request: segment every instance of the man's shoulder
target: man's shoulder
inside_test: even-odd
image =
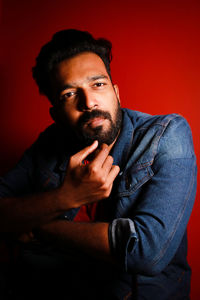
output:
[[[134,131],[134,135],[146,135],[147,133],[160,136],[161,137],[168,137],[172,136],[182,140],[188,136],[190,140],[192,136],[190,127],[186,119],[182,115],[175,113],[160,115],[152,115],[138,111],[134,111],[129,109],[123,109],[124,113],[126,116],[124,119],[132,126]]]
[[[184,117],[179,114],[174,113],[170,114],[162,115],[151,115],[136,111],[132,111],[128,109],[124,109],[125,113],[131,121],[133,125],[134,136],[133,141],[133,146],[138,148],[138,150],[146,151],[150,154],[152,160],[153,155],[157,153],[167,153],[168,158],[173,158],[190,157],[194,156],[194,152],[193,145],[192,135],[190,127],[187,121]]]
[[[158,127],[163,126],[161,127],[166,127],[168,126],[170,122],[174,120],[174,123],[178,123],[182,120],[183,121],[184,120],[187,124],[187,121],[179,114],[175,113],[159,115],[153,115],[139,111],[132,110],[125,108],[123,108],[124,113],[128,116],[128,118],[132,123],[135,130],[142,128],[150,128],[154,126],[158,125]]]

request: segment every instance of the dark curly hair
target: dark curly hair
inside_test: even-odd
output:
[[[51,102],[53,102],[51,90],[51,86],[49,81],[51,73],[56,65],[62,61],[83,52],[92,52],[97,54],[103,61],[105,65],[107,71],[111,79],[110,68],[110,63],[112,59],[112,55],[111,50],[112,46],[111,42],[103,38],[95,39],[89,32],[71,29],[60,31],[54,34],[51,41],[50,41],[42,47],[40,52],[36,60],[36,65],[32,69],[33,78],[34,78],[39,88],[39,92],[47,96]]]

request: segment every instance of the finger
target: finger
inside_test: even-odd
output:
[[[118,174],[119,174],[120,170],[119,166],[115,165],[113,165],[111,169],[109,175],[108,173],[107,180],[108,184],[111,183],[109,184],[113,183]]]
[[[102,166],[104,163],[109,154],[109,149],[108,145],[104,144],[102,144],[101,148],[98,153],[95,157],[91,163],[91,167],[95,165],[97,169],[100,168],[102,168]]]
[[[109,155],[108,155],[104,162],[102,166],[102,170],[103,169],[105,173],[106,178],[111,170],[113,162],[113,157]]]
[[[78,162],[81,163],[82,163],[83,160],[87,158],[86,157],[96,150],[98,146],[98,142],[96,139],[91,145],[85,148],[79,152],[74,155],[74,159],[78,159]]]

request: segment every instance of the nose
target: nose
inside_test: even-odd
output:
[[[94,94],[91,92],[85,89],[83,90],[81,90],[79,94],[79,103],[78,103],[80,111],[81,110],[91,110],[98,106],[97,101]]]

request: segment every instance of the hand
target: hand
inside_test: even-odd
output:
[[[85,148],[71,157],[69,163],[64,181],[60,189],[60,193],[61,197],[65,204],[71,206],[71,208],[78,207],[82,205],[101,200],[108,197],[110,194],[112,189],[113,183],[120,170],[118,166],[113,166],[113,158],[109,154],[109,147],[105,144],[102,145],[100,150],[94,157],[94,158],[89,164],[85,165],[83,163],[84,159],[85,159],[97,149],[98,143],[96,140],[92,145]]]

